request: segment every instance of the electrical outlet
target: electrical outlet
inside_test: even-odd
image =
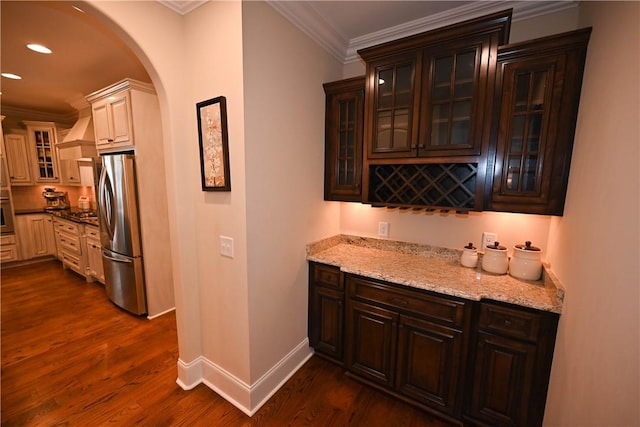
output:
[[[482,237],[482,252],[488,246],[489,246],[493,245],[496,240],[497,242],[497,233],[493,232],[483,232]]]
[[[384,222],[380,221],[378,225],[378,235],[381,237],[389,237],[389,224],[388,222]]]
[[[226,257],[233,258],[234,256],[233,238],[228,237],[224,236],[220,236],[220,251],[221,255]]]

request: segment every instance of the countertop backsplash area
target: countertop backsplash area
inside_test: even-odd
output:
[[[53,187],[58,191],[64,191],[68,192],[68,199],[72,207],[77,207],[79,196],[86,196],[90,198],[92,210],[96,208],[94,187],[90,186],[68,186],[52,184],[50,185],[24,186],[12,186],[12,201],[15,212],[26,211],[32,211],[46,208],[46,202],[42,194],[45,188]]]
[[[497,275],[483,271],[481,267],[481,254],[477,268],[463,267],[460,263],[461,250],[405,242],[348,235],[337,235],[307,245],[307,260],[337,266],[344,272],[382,280],[394,283],[474,300],[491,299],[556,313],[561,313],[564,297],[564,288],[552,271],[545,264],[541,281],[527,281],[514,278],[508,275]]]

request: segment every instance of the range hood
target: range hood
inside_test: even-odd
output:
[[[95,140],[93,123],[90,108],[79,111],[79,118],[64,138],[62,142],[58,142],[57,147],[60,160],[76,160],[98,158]]]

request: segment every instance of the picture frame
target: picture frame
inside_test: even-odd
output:
[[[226,99],[223,95],[218,97],[196,103],[200,159],[202,191],[231,191],[228,137],[226,105]]]

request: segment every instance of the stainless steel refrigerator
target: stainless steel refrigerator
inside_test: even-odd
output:
[[[136,315],[147,313],[142,251],[136,189],[135,156],[129,153],[101,155],[102,165],[98,186],[98,207],[106,292],[111,301],[120,307]]]

